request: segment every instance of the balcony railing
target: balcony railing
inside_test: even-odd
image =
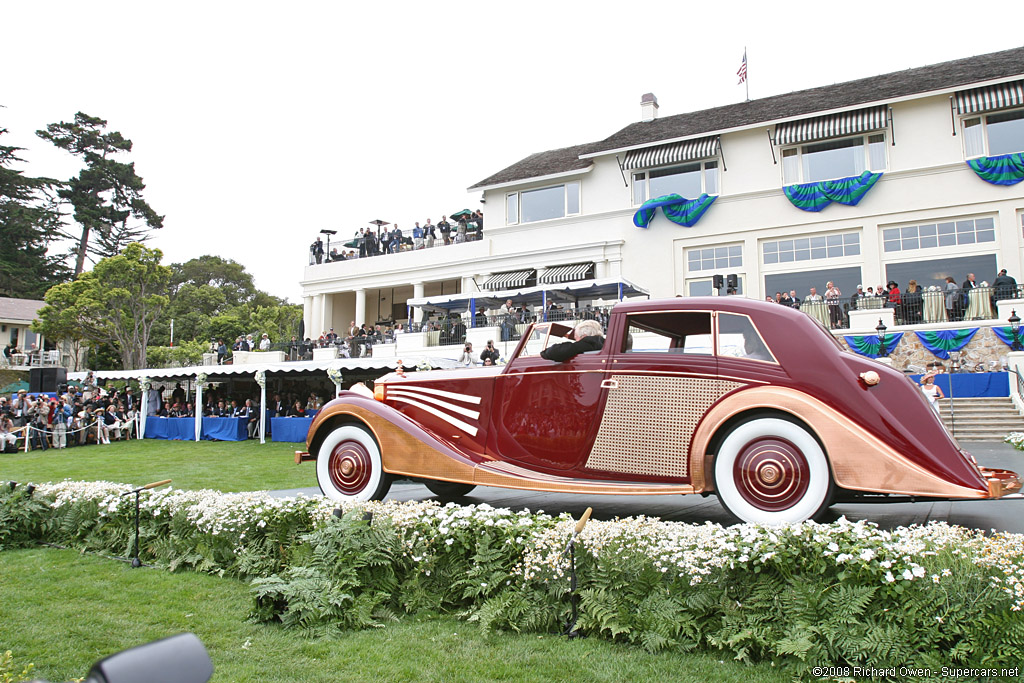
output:
[[[997,317],[996,302],[1003,299],[1024,298],[1024,284],[1013,287],[978,287],[968,290],[958,289],[952,292],[940,290],[920,290],[915,293],[902,292],[898,302],[890,302],[887,296],[846,297],[828,300],[823,297],[819,300],[802,300],[798,309],[819,320],[829,329],[849,329],[849,313],[853,310],[893,309],[896,325],[908,325],[979,320],[991,320]]]

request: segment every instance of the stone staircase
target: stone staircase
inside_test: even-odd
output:
[[[958,441],[996,441],[1001,442],[1008,433],[1016,431],[1024,432],[1024,419],[1017,410],[1009,397],[999,398],[953,398],[955,418],[955,436]],[[939,401],[940,415],[947,428],[953,433],[953,425],[951,421],[951,408],[949,399]]]

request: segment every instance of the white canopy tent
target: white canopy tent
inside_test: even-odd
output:
[[[266,396],[265,381],[260,381],[261,376],[273,374],[324,372],[340,387],[336,378],[347,372],[380,370],[382,375],[396,368],[399,358],[371,358],[340,359],[230,365],[195,366],[172,368],[154,368],[134,370],[93,371],[94,379],[107,381],[144,380],[142,379],[171,381],[182,380],[195,381],[199,375],[205,375],[207,380],[214,380],[218,377],[250,375],[260,383],[260,442],[265,443],[265,416]],[[410,369],[426,363],[433,369],[449,369],[460,367],[453,359],[418,356],[409,358],[403,365]],[[197,382],[195,428],[195,441],[200,439],[202,416],[201,406],[202,384]],[[141,391],[139,438],[145,438],[145,422],[148,405],[148,391]],[[87,372],[68,373],[68,380],[79,381],[86,379]]]

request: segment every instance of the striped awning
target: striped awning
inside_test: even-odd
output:
[[[483,283],[482,288],[490,290],[499,290],[526,286],[535,273],[534,269],[525,270],[495,274],[491,276]]]
[[[959,114],[966,114],[990,111],[1012,107],[1024,106],[1024,80],[1017,81],[957,92],[955,96],[957,110]]]
[[[625,170],[666,166],[678,163],[713,157],[718,154],[719,140],[718,136],[712,136],[703,138],[636,150],[627,152],[623,166]]]
[[[887,105],[881,105],[875,107],[783,123],[776,125],[775,144],[781,146],[857,134],[882,129],[887,126]]]
[[[585,279],[587,275],[593,267],[594,263],[586,263],[558,266],[550,268],[540,275],[538,280],[538,284],[550,284],[562,282],[570,282]]]

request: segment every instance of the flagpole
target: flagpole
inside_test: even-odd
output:
[[[746,66],[746,76],[745,80],[746,100],[748,102],[750,101],[749,94],[749,64],[747,60],[747,48],[745,45],[744,52],[744,63]]]

